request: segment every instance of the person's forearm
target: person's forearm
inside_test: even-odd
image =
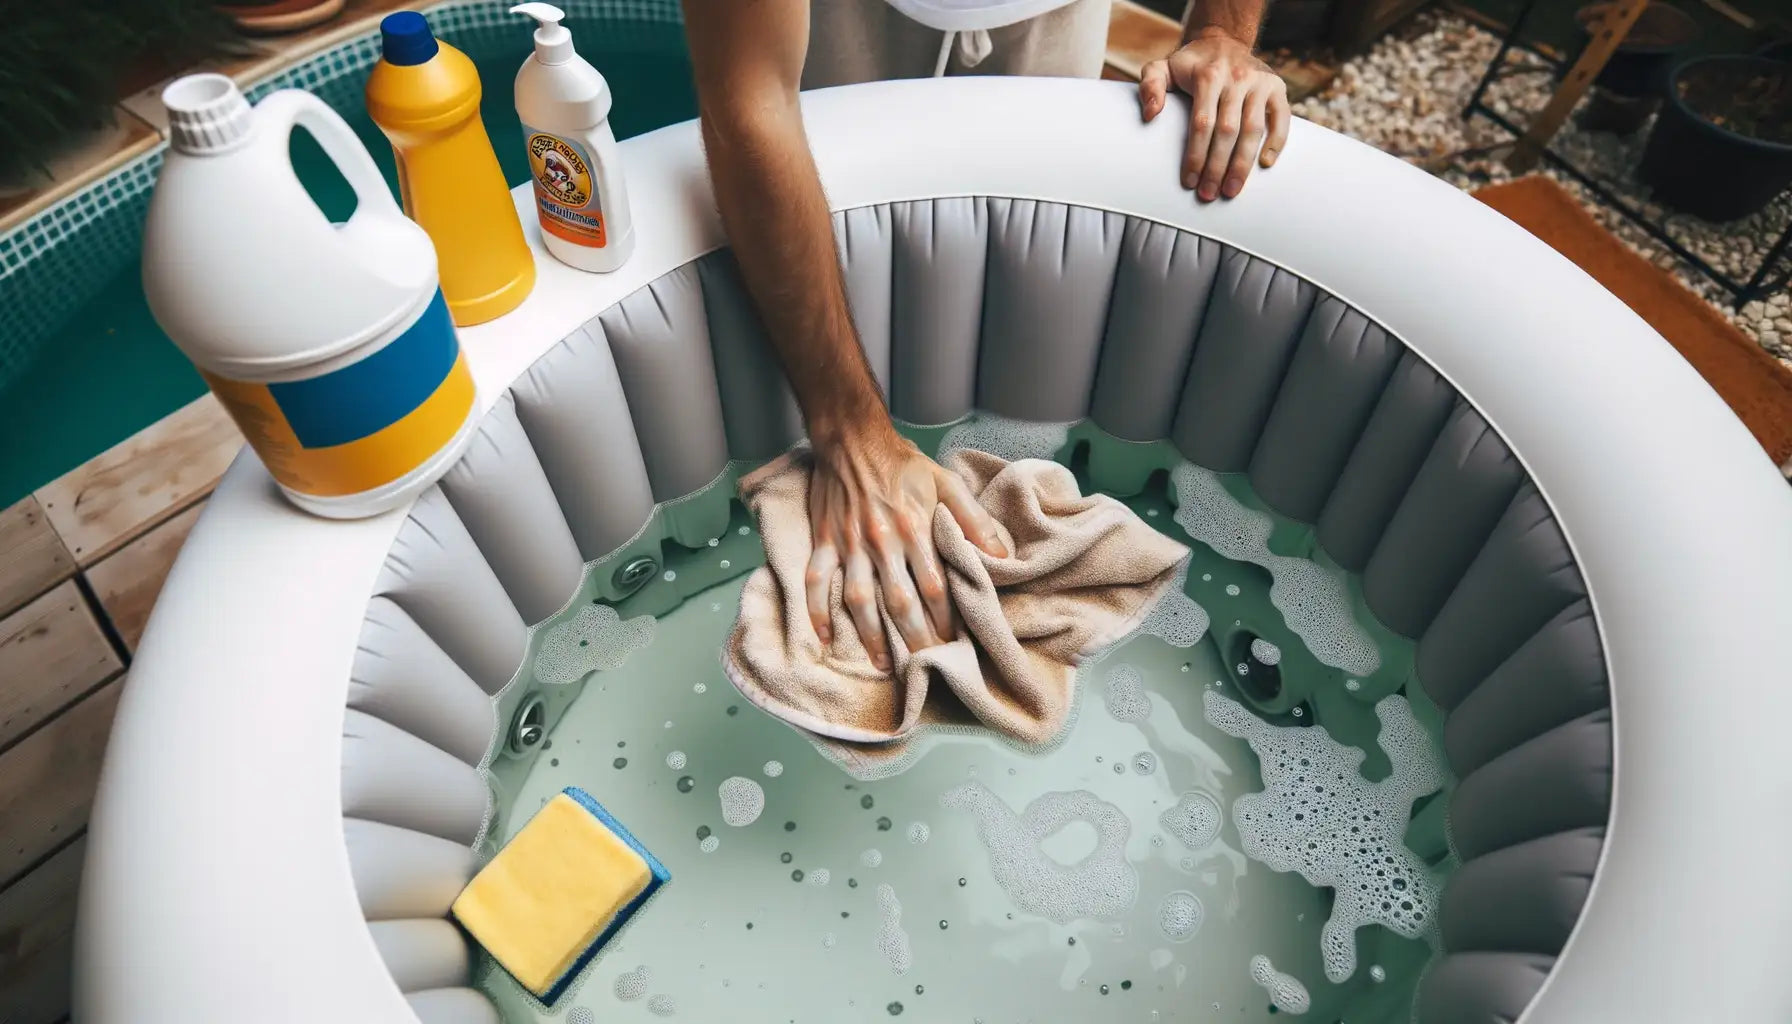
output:
[[[1217,30],[1255,48],[1266,5],[1266,0],[1189,0],[1184,17],[1183,45],[1189,43],[1206,31]]]
[[[822,446],[851,434],[891,427],[889,418],[851,319],[829,211],[794,99],[787,103],[703,117],[703,136],[719,211],[747,287],[799,402],[812,440]]]

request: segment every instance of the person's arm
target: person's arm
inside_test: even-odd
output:
[[[1271,68],[1253,55],[1267,0],[1190,0],[1185,12],[1182,45],[1175,53],[1146,65],[1141,72],[1140,97],[1143,116],[1149,122],[1164,109],[1170,88],[1179,88],[1191,96],[1190,122],[1182,169],[1183,184],[1205,201],[1237,196],[1251,172],[1253,161],[1266,168],[1273,165],[1286,143],[1291,115],[1284,84]]]
[[[877,589],[911,651],[953,636],[951,610],[930,530],[934,507],[944,502],[970,539],[995,556],[1005,555],[991,519],[956,475],[945,471],[896,432],[852,324],[828,206],[804,132],[798,95],[808,38],[809,0],[682,0],[686,32],[697,88],[702,134],[718,209],[745,283],[800,405],[816,457],[809,507],[816,542],[806,577],[810,617],[822,642],[831,641],[828,604],[835,573],[845,570],[844,600],[867,651],[881,667],[891,664],[874,597]]]

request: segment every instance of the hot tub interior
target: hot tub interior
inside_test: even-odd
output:
[[[1134,636],[1081,669],[1075,722],[1049,752],[1023,752],[983,737],[937,734],[900,774],[857,780],[733,692],[717,661],[744,574],[760,563],[759,538],[731,494],[737,475],[795,442],[800,425],[725,250],[671,272],[554,346],[497,403],[463,462],[413,507],[375,588],[350,689],[343,776],[345,834],[361,904],[386,964],[425,1024],[502,1019],[842,1020],[917,1013],[925,1020],[1268,1020],[1475,1022],[1516,1019],[1549,971],[1584,902],[1608,812],[1611,758],[1604,658],[1578,569],[1546,503],[1495,430],[1422,359],[1360,312],[1281,267],[1189,233],[1113,213],[1027,200],[960,197],[850,210],[836,217],[856,321],[893,412],[927,450],[975,446],[1008,457],[1056,457],[1194,551],[1184,584]],[[467,876],[551,794],[570,784],[591,791],[670,867],[674,878],[550,1012],[465,948],[443,914]]]

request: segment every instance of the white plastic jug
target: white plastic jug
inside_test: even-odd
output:
[[[435,249],[423,230],[404,216],[367,151],[341,117],[310,92],[278,90],[252,109],[231,79],[204,73],[176,80],[162,94],[170,119],[170,147],[149,207],[143,246],[143,280],[150,308],[160,326],[200,370],[289,499],[308,511],[340,519],[371,515],[402,505],[445,473],[472,434],[476,399],[473,381],[439,288]],[[289,161],[289,139],[295,125],[307,129],[355,190],[357,207],[346,223],[332,224],[307,193]]]

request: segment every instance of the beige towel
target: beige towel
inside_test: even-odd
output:
[[[964,623],[965,636],[909,653],[878,599],[894,666],[890,672],[875,669],[842,602],[843,579],[837,574],[831,595],[832,642],[825,650],[808,617],[803,579],[812,548],[807,510],[811,454],[801,447],[742,479],[741,495],[759,523],[768,559],[744,584],[738,619],[723,654],[724,668],[736,687],[760,708],[804,731],[861,778],[892,770],[919,729],[978,726],[1030,747],[1052,742],[1070,718],[1078,662],[1135,629],[1175,578],[1189,551],[1106,494],[1081,495],[1072,472],[1056,462],[1028,458],[1011,463],[979,451],[957,451],[944,465],[961,476],[995,521],[1010,558],[994,558],[972,545],[943,504],[935,509],[932,529],[951,598]]]

